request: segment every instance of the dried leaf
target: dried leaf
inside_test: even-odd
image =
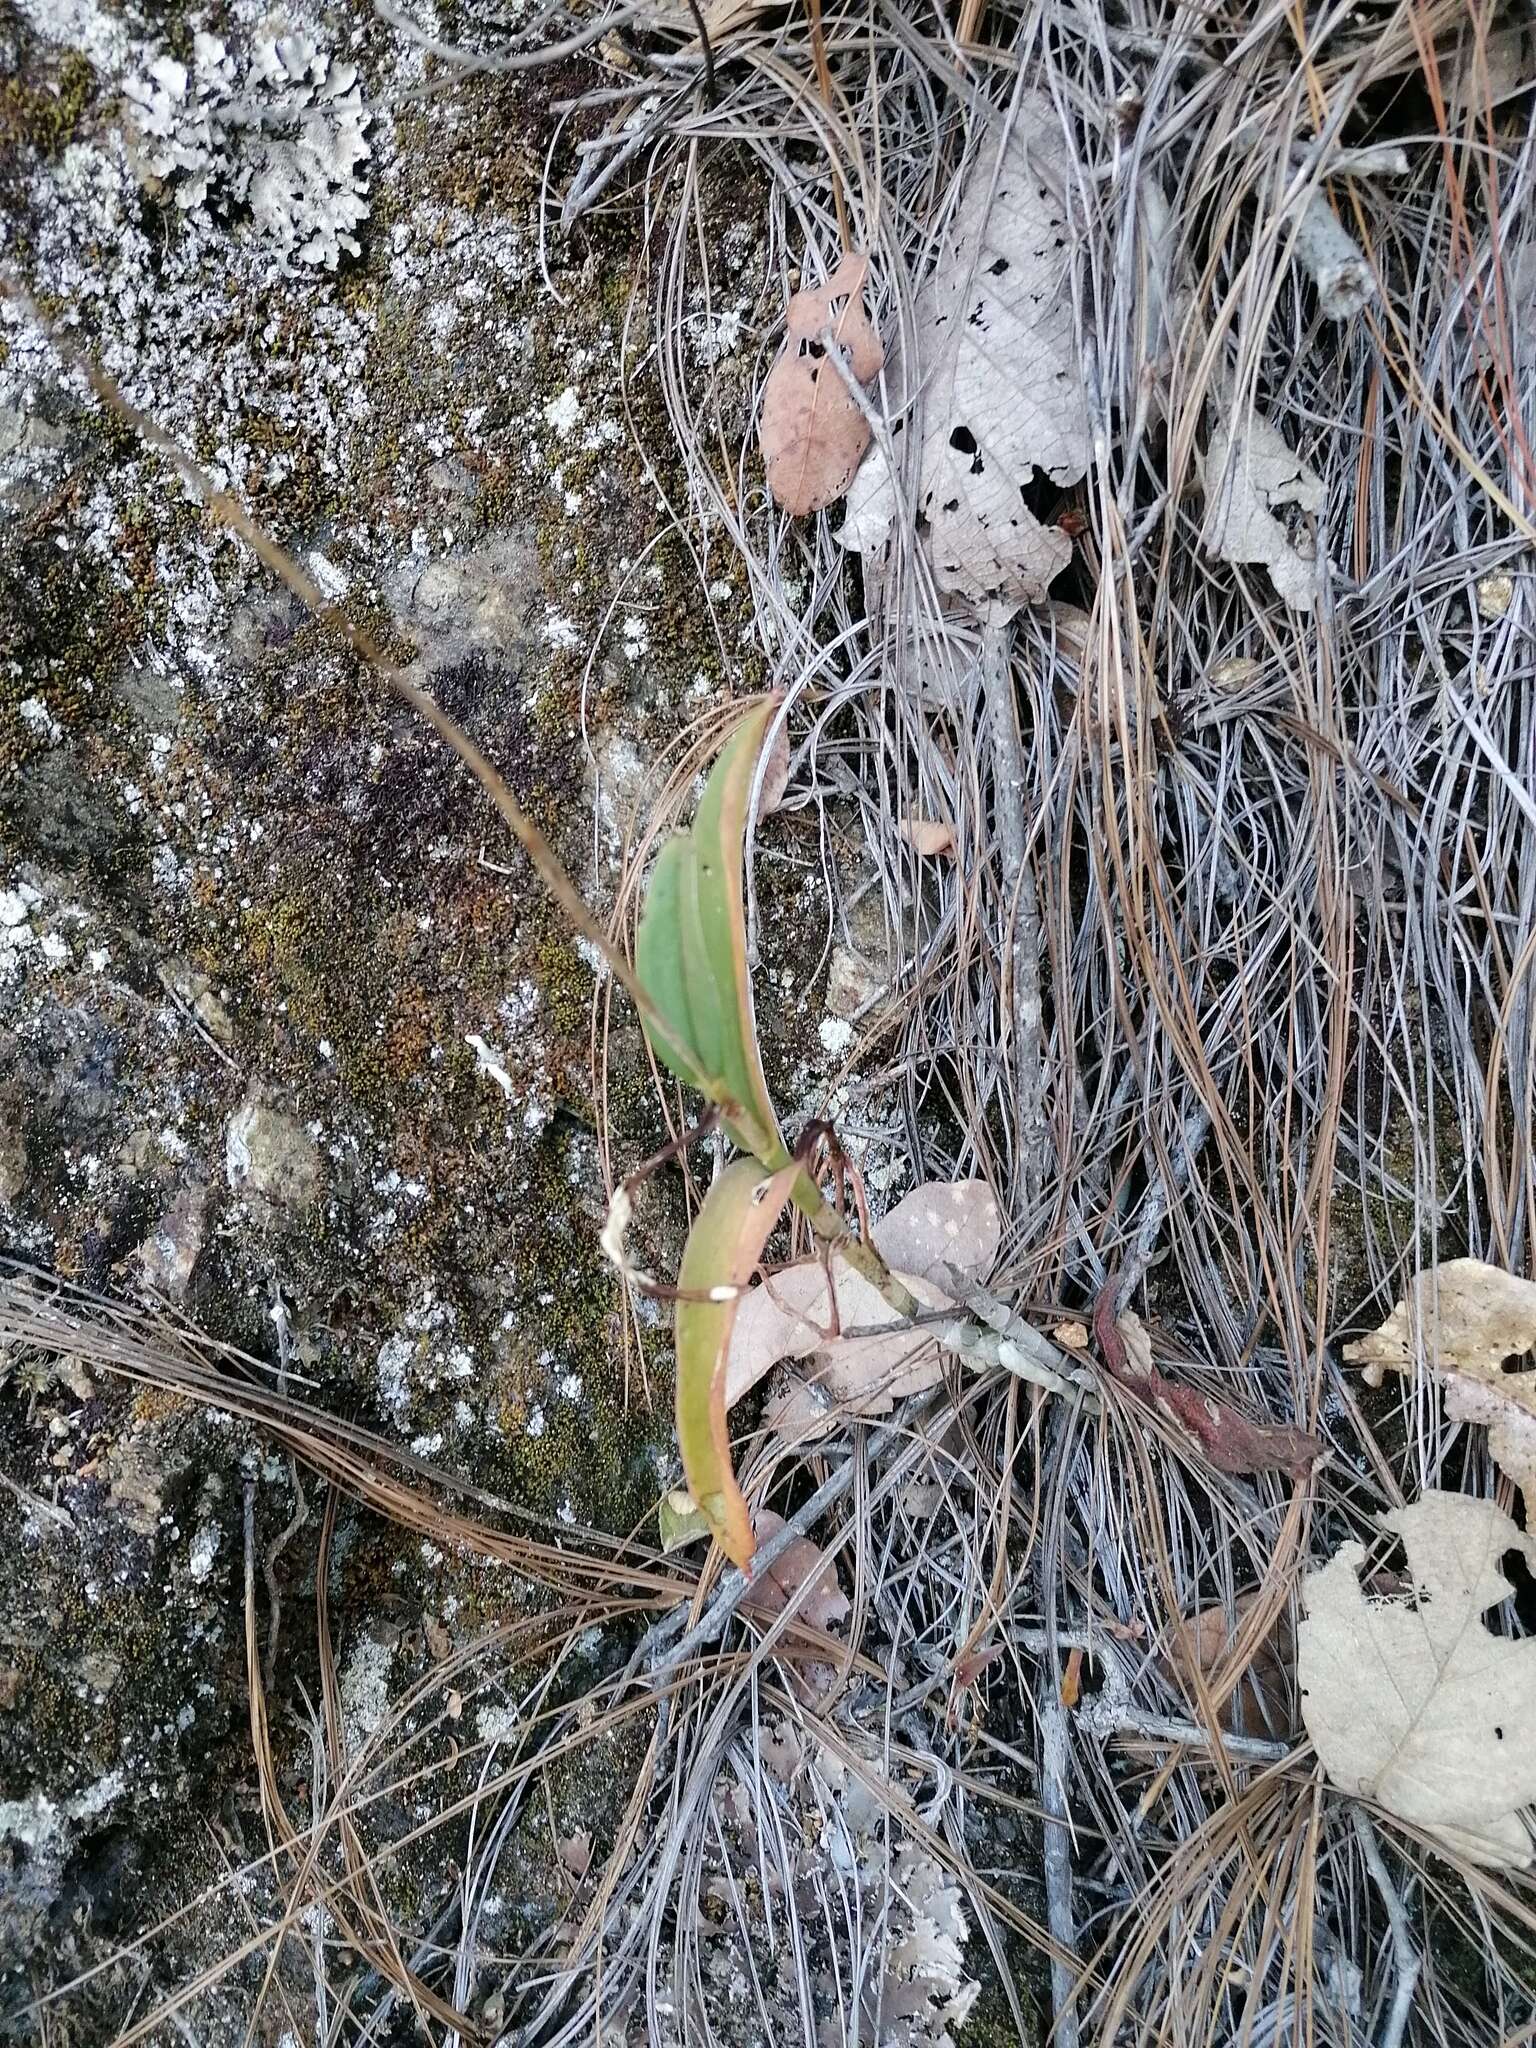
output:
[[[668,1492],[658,1504],[658,1524],[661,1547],[664,1554],[670,1554],[695,1542],[709,1537],[711,1533],[710,1521],[685,1489],[678,1488]]]
[[[846,493],[870,440],[869,422],[828,353],[829,342],[842,350],[853,378],[866,385],[883,365],[883,348],[864,307],[863,293],[869,267],[866,255],[846,254],[823,285],[794,293],[786,311],[786,340],[765,384],[759,432],[769,488],[777,502],[795,517],[818,511]]]
[[[1373,1334],[1344,1346],[1344,1358],[1363,1367],[1369,1385],[1380,1385],[1387,1368],[1412,1378],[1421,1341],[1426,1362],[1444,1387],[1448,1417],[1488,1426],[1490,1453],[1525,1493],[1528,1508],[1536,1505],[1536,1368],[1527,1356],[1536,1346],[1536,1283],[1475,1259],[1448,1261],[1419,1274],[1412,1291]],[[1507,1370],[1507,1362],[1525,1357],[1523,1369]]]
[[[808,1538],[796,1536],[770,1566],[757,1572],[746,1604],[760,1615],[777,1616],[798,1596],[797,1617],[810,1627],[828,1632],[844,1625],[850,1616],[850,1605],[839,1584],[835,1564]],[[756,1535],[760,1545],[780,1533],[786,1526],[783,1517],[765,1508],[755,1518]]]
[[[854,477],[846,496],[844,522],[835,535],[840,544],[850,550],[874,556],[883,551],[890,538],[897,510],[896,486],[884,449],[878,444],[870,449]]]
[[[1054,1327],[1050,1333],[1052,1339],[1060,1348],[1071,1351],[1086,1351],[1090,1341],[1088,1327],[1076,1319],[1066,1321]]]
[[[1121,1384],[1175,1425],[1217,1470],[1238,1474],[1279,1468],[1298,1481],[1306,1479],[1324,1447],[1316,1436],[1290,1425],[1257,1424],[1226,1403],[1166,1377],[1153,1362],[1151,1338],[1140,1318],[1130,1311],[1116,1318],[1113,1313],[1114,1281],[1102,1291],[1094,1316],[1094,1336],[1106,1370]]]
[[[1213,428],[1201,471],[1206,501],[1205,546],[1222,559],[1235,564],[1257,563],[1266,566],[1277,593],[1295,609],[1311,610],[1316,597],[1315,548],[1309,533],[1292,537],[1276,512],[1287,505],[1314,515],[1323,509],[1326,494],[1321,480],[1286,444],[1267,416],[1253,409],[1243,421],[1221,420]]]
[[[961,594],[989,620],[1004,622],[1026,602],[1038,602],[1071,557],[1071,542],[1059,528],[1040,525],[1020,497],[1037,468],[1061,486],[1075,481],[1087,471],[1091,447],[1070,283],[1069,225],[1063,199],[1070,173],[1057,115],[1043,95],[1027,94],[1018,104],[1000,157],[989,153],[976,164],[934,275],[923,289],[915,311],[916,357],[908,385],[922,395],[916,430],[922,435],[917,511],[927,523],[927,542],[939,588]],[[894,520],[896,491],[888,469],[851,493],[844,544],[869,548]]]
[[[781,1270],[740,1301],[727,1360],[725,1399],[728,1408],[782,1359],[814,1358],[812,1375],[823,1400],[792,1403],[784,1419],[797,1435],[818,1423],[834,1404],[863,1415],[887,1413],[899,1398],[936,1383],[942,1369],[933,1333],[900,1320],[872,1285],[834,1255],[836,1317],[825,1267],[815,1258]],[[953,1298],[945,1288],[949,1267],[978,1278],[994,1261],[1001,1235],[1001,1214],[986,1182],[975,1180],[921,1185],[872,1227],[872,1240],[882,1256],[925,1307],[947,1307]],[[860,1337],[834,1333],[853,1330],[872,1332]]]
[[[1243,1679],[1228,1701],[1223,1717],[1224,1726],[1260,1738],[1288,1733],[1288,1675],[1295,1663],[1295,1640],[1288,1613],[1282,1608],[1274,1616],[1268,1633],[1254,1650]],[[1238,1638],[1245,1633],[1249,1616],[1265,1596],[1255,1589],[1237,1596],[1230,1611],[1220,1603],[1203,1608],[1189,1621],[1176,1622],[1167,1661],[1173,1675],[1193,1692],[1192,1674],[1220,1682],[1229,1672]]]
[[[1536,1640],[1513,1641],[1493,1636],[1480,1619],[1512,1591],[1499,1563],[1512,1550],[1536,1566],[1536,1546],[1492,1502],[1435,1491],[1380,1519],[1404,1541],[1413,1588],[1408,1598],[1368,1598],[1358,1580],[1365,1546],[1349,1543],[1303,1584],[1307,1617],[1298,1633],[1302,1717],[1329,1778],[1344,1791],[1374,1800],[1400,1819],[1437,1837],[1449,1851],[1498,1868],[1527,1868],[1532,1862],[1532,1838],[1519,1810],[1536,1800],[1536,1741],[1531,1740],[1536,1694]]]
[[[898,826],[899,835],[921,856],[933,857],[954,851],[954,834],[952,826],[942,821],[919,818],[901,820]]]

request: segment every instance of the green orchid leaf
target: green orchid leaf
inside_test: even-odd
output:
[[[737,727],[714,765],[693,826],[664,846],[653,870],[637,936],[635,971],[662,1024],[646,1025],[654,1053],[671,1071],[718,1106],[731,1139],[771,1168],[780,1167],[787,1158],[762,1072],[748,970],[743,872],[748,805],[754,774],[778,702],[770,698],[752,709]]]
[[[798,1170],[793,1165],[765,1175],[755,1160],[743,1159],[729,1165],[711,1188],[692,1226],[681,1263],[675,1333],[677,1363],[676,1406],[678,1438],[689,1491],[724,1551],[739,1565],[747,1565],[756,1547],[749,1515],[732,1468],[725,1402],[726,1359],[739,1299],[761,1260],[763,1248],[789,1198]]]

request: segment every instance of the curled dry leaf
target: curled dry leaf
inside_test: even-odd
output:
[[[1094,1314],[1094,1336],[1105,1368],[1115,1380],[1165,1417],[1218,1470],[1239,1475],[1267,1469],[1285,1470],[1296,1481],[1305,1480],[1324,1448],[1319,1438],[1294,1426],[1256,1423],[1228,1404],[1168,1378],[1154,1364],[1150,1334],[1133,1311],[1116,1317],[1112,1309],[1117,1280],[1113,1274],[1100,1295]]]
[[[943,821],[919,818],[901,820],[898,826],[899,835],[921,856],[932,857],[954,851],[954,829]]]
[[[1277,593],[1295,609],[1311,609],[1316,597],[1315,547],[1309,532],[1292,536],[1277,513],[1289,505],[1310,516],[1322,510],[1326,497],[1321,479],[1291,450],[1266,416],[1255,410],[1242,419],[1222,417],[1213,428],[1200,472],[1206,499],[1205,545],[1223,560],[1236,564],[1260,563],[1267,568]],[[1228,396],[1227,409],[1235,411],[1235,400]]]
[[[764,391],[759,433],[769,488],[777,502],[795,517],[810,514],[841,498],[847,491],[871,438],[867,418],[829,353],[830,346],[841,349],[851,376],[865,385],[878,373],[884,359],[882,345],[864,307],[863,293],[869,267],[866,255],[846,254],[823,285],[794,293],[787,306],[785,343],[770,372]]]
[[[1091,446],[1070,282],[1070,228],[1064,198],[1070,176],[1059,119],[1044,95],[1026,93],[1017,104],[1000,154],[989,150],[976,163],[936,268],[914,309],[915,353],[907,386],[922,396],[913,429],[922,435],[917,501],[938,586],[962,596],[991,621],[1003,622],[1027,602],[1038,602],[1071,557],[1071,542],[1059,528],[1038,523],[1020,496],[1038,468],[1059,486],[1077,481],[1087,470]],[[879,548],[895,520],[896,486],[882,457],[875,475],[850,493],[849,517],[840,538],[860,550]]]
[[[1244,1675],[1225,1704],[1222,1724],[1239,1733],[1261,1738],[1289,1735],[1288,1676],[1295,1663],[1295,1638],[1289,1615],[1283,1607],[1273,1618],[1267,1634],[1253,1651]],[[1249,1633],[1249,1617],[1266,1596],[1255,1590],[1237,1596],[1230,1611],[1222,1603],[1204,1607],[1190,1620],[1176,1622],[1166,1660],[1173,1677],[1194,1697],[1193,1674],[1221,1686],[1229,1675],[1239,1639]]]
[[[1403,1538],[1413,1589],[1404,1598],[1371,1598],[1359,1581],[1365,1546],[1349,1542],[1303,1584],[1306,1617],[1299,1632],[1299,1675],[1302,1717],[1329,1779],[1346,1792],[1374,1800],[1396,1817],[1435,1836],[1449,1851],[1498,1868],[1529,1868],[1532,1840],[1519,1810],[1536,1800],[1536,1640],[1514,1641],[1492,1635],[1481,1618],[1513,1590],[1500,1567],[1505,1554],[1518,1552],[1536,1566],[1536,1544],[1490,1501],[1432,1491],[1415,1504],[1382,1516],[1382,1526]]]
[[[809,1377],[818,1393],[795,1399],[780,1417],[796,1434],[812,1432],[835,1406],[861,1415],[886,1414],[898,1399],[936,1383],[942,1370],[933,1332],[904,1323],[871,1285],[834,1254],[835,1314],[826,1267],[816,1258],[780,1270],[738,1303],[727,1362],[726,1403],[730,1406],[782,1359],[812,1359]],[[994,1261],[1001,1236],[1001,1214],[986,1182],[973,1180],[920,1186],[873,1226],[872,1239],[882,1257],[926,1308],[953,1305],[945,1284],[951,1267],[978,1278]]]
[[[1412,1291],[1373,1334],[1344,1346],[1345,1359],[1362,1367],[1368,1384],[1379,1386],[1388,1369],[1412,1378],[1421,1342],[1426,1363],[1443,1385],[1449,1418],[1487,1425],[1491,1455],[1524,1491],[1528,1509],[1536,1506],[1536,1367],[1528,1356],[1536,1347],[1536,1283],[1473,1258],[1445,1262],[1418,1275]],[[1507,1369],[1516,1359],[1525,1359],[1521,1369]]]

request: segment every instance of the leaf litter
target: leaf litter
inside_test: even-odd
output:
[[[1525,1869],[1532,1863],[1532,1837],[1520,1810],[1536,1800],[1536,1640],[1513,1641],[1493,1634],[1481,1618],[1512,1595],[1500,1561],[1512,1553],[1536,1566],[1536,1544],[1490,1501],[1432,1490],[1416,1502],[1380,1517],[1380,1526],[1404,1542],[1411,1585],[1399,1596],[1378,1596],[1361,1580],[1367,1547],[1349,1542],[1303,1583],[1306,1617],[1299,1630],[1298,1671],[1302,1717],[1330,1781],[1435,1837],[1447,1851],[1496,1868]]]
[[[1036,520],[1022,498],[1037,469],[1061,488],[1078,481],[1088,469],[1092,444],[1082,380],[1070,275],[1071,233],[1064,198],[1070,169],[1059,121],[1045,97],[1027,92],[1018,102],[1000,146],[984,150],[972,171],[934,271],[916,300],[910,387],[919,396],[908,433],[920,436],[916,506],[939,589],[962,596],[984,617],[999,622],[1046,596],[1049,583],[1071,560],[1071,542],[1061,529]],[[840,539],[860,551],[882,546],[894,524],[899,487],[878,447],[855,483]]]
[[[765,384],[759,431],[768,484],[776,501],[794,516],[806,516],[836,501],[846,493],[872,436],[867,417],[829,351],[843,352],[849,378],[865,386],[877,375],[885,358],[881,342],[863,304],[869,265],[867,255],[846,254],[821,286],[797,291],[786,308],[786,339]]]
[[[872,1417],[889,1413],[898,1399],[936,1384],[943,1370],[935,1331],[900,1319],[874,1287],[834,1252],[829,1270],[819,1259],[807,1259],[773,1273],[738,1302],[727,1359],[725,1404],[732,1405],[782,1360],[810,1360],[809,1370],[783,1390],[773,1410],[777,1426],[795,1436],[819,1433],[845,1412]],[[952,1270],[977,1279],[991,1266],[1001,1241],[1001,1213],[986,1182],[928,1183],[914,1190],[871,1227],[874,1247],[926,1308],[954,1306],[946,1284]]]
[[[1443,1387],[1448,1418],[1487,1426],[1491,1455],[1524,1492],[1528,1511],[1536,1505],[1536,1339],[1536,1283],[1474,1258],[1444,1262],[1418,1275],[1414,1287],[1376,1331],[1343,1347],[1346,1360],[1363,1368],[1367,1384],[1380,1387],[1388,1370],[1412,1379],[1421,1347],[1426,1366]]]

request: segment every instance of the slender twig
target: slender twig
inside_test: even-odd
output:
[[[1412,1932],[1405,1906],[1388,1872],[1372,1822],[1362,1806],[1356,1804],[1351,1807],[1351,1819],[1365,1862],[1386,1911],[1391,1932],[1396,1981],[1392,2006],[1375,2048],[1401,2048],[1423,1961]]]
[[[1012,669],[1010,628],[988,623],[983,633],[980,661],[993,759],[993,799],[1001,874],[1001,890],[1011,933],[1004,984],[1011,1030],[1014,1077],[1015,1182],[1022,1219],[1028,1228],[1037,1215],[1044,1180],[1045,1140],[1039,910],[1034,881],[1028,865],[1028,836],[1024,793],[1027,786]]]
[[[1073,1888],[1072,1829],[1068,1783],[1072,1759],[1066,1711],[1061,1701],[1058,1656],[1057,1592],[1061,1533],[1059,1509],[1073,1418],[1068,1408],[1054,1408],[1046,1437],[1044,1464],[1051,1488],[1043,1536],[1036,1553],[1035,1579],[1044,1621],[1045,1678],[1036,1693],[1040,1731],[1040,1793],[1044,1816],[1042,1843],[1049,1927],[1056,1950],[1050,1960],[1055,2048],[1078,2048],[1079,2032],[1076,1999],[1079,1973],[1068,1960],[1078,1952]]]

